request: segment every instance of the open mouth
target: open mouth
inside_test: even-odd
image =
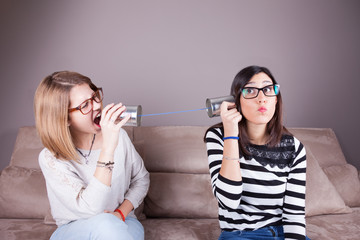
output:
[[[100,126],[101,114],[100,112],[96,117],[95,116],[94,123],[98,126]]]

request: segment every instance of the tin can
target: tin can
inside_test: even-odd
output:
[[[231,102],[235,102],[235,100],[233,96],[229,95],[230,96],[225,96],[213,98],[207,98],[206,101],[207,113],[210,118],[221,115],[220,114],[220,107],[223,101]]]
[[[130,115],[130,117],[128,121],[123,125],[128,126],[140,126],[141,124],[142,106],[140,105],[135,106],[127,105],[126,106],[126,111],[124,112],[120,115],[120,119],[123,119],[125,116]]]

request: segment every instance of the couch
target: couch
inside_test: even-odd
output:
[[[147,240],[196,239],[205,239],[212,240],[217,239],[220,233],[217,217],[217,203],[212,193],[207,161],[206,147],[203,141],[206,126],[159,126],[157,127],[124,127],[144,161],[147,169],[150,173],[150,186],[149,191],[143,203],[135,212],[145,228],[145,236]],[[343,240],[360,238],[360,189],[359,172],[355,167],[347,163],[335,134],[331,129],[321,128],[291,128],[290,131],[306,146],[308,163],[307,174],[306,207],[307,234],[312,240],[329,239]],[[0,240],[32,239],[43,240],[48,239],[56,228],[52,219],[43,176],[39,168],[37,158],[38,154],[43,147],[36,133],[34,126],[20,128],[17,137],[9,166],[2,170],[0,177]]]

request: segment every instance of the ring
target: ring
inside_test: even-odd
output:
[[[109,120],[113,123],[115,123],[115,120],[117,120],[112,118]]]

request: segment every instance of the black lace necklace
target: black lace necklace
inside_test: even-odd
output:
[[[90,149],[88,154],[83,154],[77,147],[76,149],[86,161],[86,164],[88,164],[89,160],[88,162],[88,157],[90,156],[94,142],[96,134],[94,134],[93,139],[91,144]]]

